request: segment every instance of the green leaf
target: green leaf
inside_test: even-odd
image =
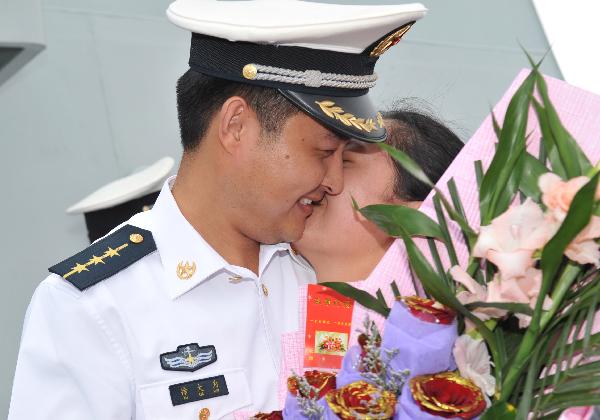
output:
[[[407,154],[390,146],[383,143],[378,143],[378,146],[387,152],[398,162],[413,176],[432,188],[438,193],[443,204],[451,219],[455,221],[460,227],[467,238],[467,242],[469,247],[473,246],[477,238],[477,236],[473,229],[469,226],[468,221],[459,214],[450,204],[441,192],[432,182],[418,164],[411,159]]]
[[[401,164],[404,169],[406,170],[413,176],[430,187],[434,187],[434,184],[416,162],[405,153],[395,148],[384,143],[378,143],[378,146],[388,153],[394,159]]]
[[[410,236],[420,236],[436,238],[442,240],[444,237],[439,225],[433,220],[425,214],[415,209],[406,206],[396,205],[376,204],[378,205],[370,205],[359,209],[361,214],[373,222],[390,236],[401,237],[400,229],[404,229]]]
[[[520,313],[528,315],[533,315],[533,311],[528,304],[515,303],[495,302],[483,302],[477,301],[465,305],[466,309],[473,310],[476,308],[481,307],[496,308],[506,310],[513,313]]]
[[[541,104],[534,98],[532,98],[532,104],[537,116],[538,122],[542,136],[540,142],[546,152],[548,160],[552,169],[552,172],[564,179],[568,177],[566,170],[564,167],[559,155],[556,149],[553,135],[549,125],[545,110]]]
[[[526,151],[524,142],[512,171],[509,176],[506,186],[498,192],[496,201],[495,210],[496,215],[502,214],[506,211],[513,201],[516,193],[518,192],[520,184],[523,180],[523,173],[525,162],[525,157]]]
[[[447,222],[442,207],[440,199],[438,194],[435,194],[432,199],[438,222],[443,235],[443,240],[445,244],[449,260],[452,265],[458,265],[458,259],[452,238],[448,228]]]
[[[525,138],[530,100],[534,85],[535,76],[533,71],[521,85],[511,100],[508,106],[495,155],[482,181],[480,191],[480,203],[481,225],[487,225],[496,216],[500,213],[497,208],[499,198],[507,194],[506,189],[509,179],[522,152],[525,148]]]
[[[600,389],[600,376],[590,376],[588,377],[580,377],[574,380],[568,381],[564,383],[558,385],[554,388],[553,392],[557,394],[572,392],[588,392],[591,390],[596,390]]]
[[[576,392],[565,393],[558,395],[549,394],[544,398],[552,401],[551,403],[545,404],[546,410],[563,410],[571,407],[600,405],[600,394],[591,392],[589,393],[583,393],[578,391]]]
[[[530,364],[528,370],[522,396],[521,396],[517,414],[520,419],[526,419],[530,411],[535,380],[539,377],[540,370],[538,363],[539,354],[542,350],[538,345],[534,350],[532,354],[532,359]]]
[[[525,195],[531,198],[536,202],[540,202],[541,194],[538,184],[539,177],[543,174],[548,172],[548,169],[537,159],[529,153],[525,151],[522,158],[524,160],[522,170],[519,188]]]
[[[447,286],[451,288],[454,292],[454,282],[449,279],[444,269],[435,241],[431,238],[427,238],[428,245],[431,255],[433,261],[437,272],[439,276],[445,280]]]
[[[400,290],[399,289],[394,279],[390,284],[394,297],[397,298],[401,296]]]
[[[584,175],[592,169],[592,165],[575,140],[562,124],[554,107],[549,97],[546,83],[542,75],[539,71],[535,70],[536,80],[536,86],[542,100],[549,128],[552,134],[554,144],[569,178]]]
[[[391,309],[382,304],[377,298],[362,290],[356,288],[345,282],[324,282],[319,284],[328,287],[343,295],[352,299],[365,307],[374,311],[387,318]]]
[[[501,135],[501,131],[502,129],[499,124],[495,115],[492,108],[492,110],[490,110],[490,112],[491,115],[493,128],[497,139],[499,139]]]
[[[490,407],[480,418],[482,420],[511,420],[516,419],[516,410],[514,406],[508,403],[504,402],[497,402]]]
[[[377,298],[380,302],[382,305],[387,306],[384,295],[383,294],[381,290],[382,289],[378,289],[376,293]]]
[[[474,162],[474,168],[476,177],[477,189],[479,190],[481,186],[481,184],[484,174],[482,162],[481,160],[478,160]]]

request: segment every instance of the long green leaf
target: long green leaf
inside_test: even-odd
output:
[[[405,153],[395,148],[384,143],[378,143],[378,146],[388,153],[393,159],[400,163],[405,170],[420,181],[431,187],[435,186],[434,184],[416,162]]]
[[[319,284],[328,287],[343,295],[352,299],[365,307],[374,311],[387,318],[391,309],[386,305],[382,304],[380,300],[364,291],[356,288],[348,283],[342,282],[324,282]]]
[[[513,172],[521,153],[525,148],[525,137],[530,99],[534,86],[535,76],[533,71],[521,85],[511,100],[506,113],[495,155],[482,181],[480,191],[480,201],[481,225],[488,225],[492,219],[499,214],[497,210],[497,204],[500,197],[506,194],[505,190],[510,177]]]
[[[600,389],[600,376],[590,376],[586,377],[582,377],[558,385],[554,388],[553,392],[557,394],[574,392],[588,392],[591,390],[596,390]]]
[[[393,205],[380,204],[376,205],[369,205],[359,209],[360,213],[379,227],[391,236],[400,237],[401,235],[400,229],[404,229],[410,236],[421,236],[434,238],[443,240],[444,236],[439,225],[427,215],[413,208],[399,205]]]
[[[540,142],[546,151],[548,160],[552,169],[552,172],[564,179],[568,178],[567,171],[555,146],[555,140],[549,124],[545,109],[543,107],[535,98],[532,98],[532,104],[537,116],[538,122],[542,136]]]
[[[513,313],[520,313],[532,316],[533,311],[528,304],[515,303],[495,302],[484,302],[476,301],[478,302],[473,302],[466,305],[465,306],[467,309],[472,310],[479,307],[496,308],[506,310]]]
[[[529,153],[525,151],[522,158],[524,159],[519,187],[519,190],[523,192],[527,196],[538,202],[540,201],[541,193],[538,184],[538,180],[541,175],[548,172],[548,169],[537,159]]]
[[[439,196],[438,194],[435,194],[432,199],[438,222],[443,235],[443,240],[445,244],[449,260],[452,265],[459,265],[458,259],[451,235],[449,230],[445,216],[443,212]]]
[[[592,166],[590,162],[577,143],[562,124],[554,107],[549,97],[546,83],[542,74],[537,70],[535,71],[536,79],[536,87],[541,97],[548,123],[554,139],[554,144],[560,156],[561,160],[569,178],[584,175],[591,170]]]

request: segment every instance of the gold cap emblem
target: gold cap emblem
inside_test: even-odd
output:
[[[194,262],[190,265],[188,261],[184,262],[182,261],[178,263],[176,270],[177,275],[179,279],[183,280],[187,280],[191,278],[195,273],[196,269],[196,263]]]
[[[393,33],[389,35],[384,39],[371,51],[370,56],[373,57],[379,57],[388,50],[399,42],[405,34],[412,26],[415,22],[412,22],[405,25],[398,30]]]

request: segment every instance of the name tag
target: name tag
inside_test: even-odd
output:
[[[173,406],[175,406],[197,401],[213,398],[229,394],[224,375],[218,376],[192,381],[177,384],[169,386],[170,395]]]

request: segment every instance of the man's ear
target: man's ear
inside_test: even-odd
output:
[[[252,123],[256,118],[254,113],[250,108],[245,100],[237,95],[229,98],[224,102],[218,115],[219,123],[219,128],[218,132],[221,145],[227,153],[235,153],[242,144],[241,140],[251,129]]]

